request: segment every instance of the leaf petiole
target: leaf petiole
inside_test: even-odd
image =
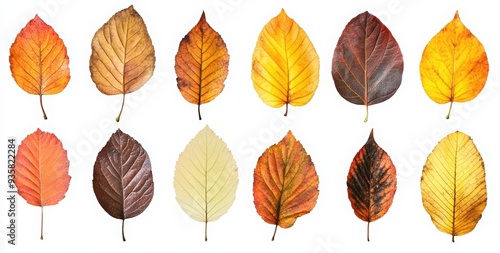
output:
[[[40,238],[41,240],[45,239],[43,237],[43,205],[41,208],[41,234]]]
[[[453,103],[453,101],[451,101],[450,104],[449,110],[447,115],[446,118],[447,119],[449,119],[450,116]]]
[[[116,122],[119,122],[120,120],[121,115],[124,107],[125,99],[125,93],[123,93],[123,96],[121,108],[119,114],[116,119]]]
[[[126,241],[124,231],[124,223],[125,219],[122,219],[122,240],[125,242]]]
[[[276,224],[274,232],[272,237],[272,241],[274,241],[277,230],[278,225]]]
[[[42,101],[42,94],[40,94],[39,97],[40,105],[43,113],[43,117],[46,121],[48,119],[45,112]]]

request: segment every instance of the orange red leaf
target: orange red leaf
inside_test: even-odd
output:
[[[175,69],[177,76],[177,85],[183,97],[189,102],[198,105],[198,112],[199,118],[201,121],[200,105],[210,102],[218,96],[222,91],[224,87],[224,82],[228,74],[229,56],[226,46],[221,36],[207,23],[204,11],[199,21],[180,42],[179,48],[175,58]]]
[[[288,131],[287,135],[278,143],[271,146],[262,154],[258,160],[257,165],[254,171],[254,179],[253,188],[254,202],[257,212],[265,222],[275,225],[275,230],[272,239],[275,237],[277,226],[284,228],[288,228],[294,225],[297,218],[310,212],[315,207],[319,192],[318,188],[319,180],[313,162],[300,142],[296,140],[291,131]]]
[[[18,152],[16,156],[15,177],[14,181],[18,190],[19,195],[25,199],[29,204],[42,207],[42,232],[41,239],[43,239],[43,206],[55,205],[64,198],[69,186],[71,178],[68,173],[69,167],[69,162],[66,151],[61,142],[54,134],[38,130],[29,135],[23,140],[18,148]]]
[[[372,130],[368,139],[364,146],[358,152],[352,161],[347,179],[347,184],[348,196],[355,214],[361,220],[368,222],[367,233],[367,239],[369,242],[369,223],[377,220],[386,214],[392,204],[394,195],[396,191],[396,169],[389,156],[375,141]]]
[[[28,93],[35,95],[39,95],[40,104],[42,109],[44,119],[48,119],[47,118],[42,101],[42,95],[50,95],[60,93],[67,85],[70,79],[69,59],[66,47],[62,40],[50,25],[46,24],[37,14],[33,19],[29,21],[25,27],[20,31],[10,49],[10,56],[9,58],[12,75],[18,86]]]

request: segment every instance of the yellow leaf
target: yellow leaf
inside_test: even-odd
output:
[[[441,31],[432,38],[425,48],[422,57],[420,64],[420,74],[423,87],[428,96],[434,101],[439,104],[444,104],[450,102],[450,108],[446,118],[449,118],[453,102],[466,102],[475,98],[481,91],[485,85],[489,70],[489,65],[485,49],[481,43],[461,21],[457,11],[453,20],[446,25]]]
[[[191,140],[185,149],[179,156],[174,175],[174,186],[176,194],[176,200],[184,211],[192,218],[198,221],[205,223],[205,240],[207,240],[207,223],[218,219],[225,213],[226,213],[234,201],[238,182],[238,175],[237,166],[231,152],[223,141],[207,126]]]
[[[302,106],[308,103],[312,98],[317,88],[319,80],[319,58],[312,43],[303,29],[282,10],[279,15],[272,19],[265,25],[260,34],[253,54],[252,63],[252,78],[254,88],[264,103],[272,107],[277,108],[286,105],[285,117],[288,111],[288,104],[295,106]]]
[[[428,157],[422,173],[421,184],[422,201],[425,209],[429,214],[436,227],[441,231],[452,235],[452,241],[454,241],[454,236],[464,235],[472,231],[481,217],[482,213],[486,206],[487,197],[484,164],[480,154],[477,149],[472,140],[468,135],[458,131],[447,136],[440,141]]]

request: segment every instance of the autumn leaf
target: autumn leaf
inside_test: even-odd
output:
[[[33,19],[29,21],[25,27],[20,31],[10,49],[10,56],[9,58],[12,75],[19,87],[29,94],[38,95],[44,119],[48,119],[47,118],[42,101],[42,95],[51,95],[59,93],[66,87],[70,79],[69,60],[65,44],[51,26],[45,23],[37,14]]]
[[[295,106],[302,106],[308,103],[312,98],[317,88],[319,81],[319,58],[311,41],[303,29],[292,19],[282,9],[279,15],[269,21],[262,30],[258,38],[252,59],[252,79],[254,88],[263,102],[272,107],[276,108],[286,105],[285,117],[288,112],[288,104]]]
[[[489,70],[489,65],[485,49],[481,43],[461,21],[457,11],[452,21],[447,24],[443,29],[432,38],[426,46],[423,52],[420,64],[420,74],[423,87],[427,95],[435,102],[439,104],[451,103],[446,118],[448,119],[450,115],[453,102],[466,102],[475,98],[481,91],[485,85]]]
[[[201,121],[200,106],[213,100],[221,93],[224,87],[224,82],[228,74],[229,55],[225,44],[222,38],[207,22],[205,18],[205,13],[203,12],[199,21],[180,42],[179,48],[175,58],[175,69],[177,76],[177,85],[183,97],[189,102],[198,105],[198,116]]]
[[[254,198],[254,202],[257,212],[265,222],[275,225],[275,228],[272,240],[274,240],[276,232],[278,226],[285,228],[292,227],[297,218],[310,212],[315,207],[319,192],[318,188],[319,182],[313,162],[300,142],[296,140],[291,131],[288,131],[287,135],[278,143],[271,146],[259,157],[254,173],[253,194]]]
[[[360,219],[367,222],[367,240],[370,241],[369,236],[369,229],[370,223],[377,220],[386,214],[392,204],[397,185],[396,174],[396,169],[389,156],[375,141],[372,130],[366,143],[358,152],[352,161],[347,179],[347,184],[348,196],[355,214]]]
[[[90,67],[91,77],[98,89],[104,94],[111,95],[123,94],[121,110],[116,120],[118,122],[122,113],[125,101],[125,95],[133,92],[139,89],[149,80],[153,73],[155,66],[155,53],[153,45],[145,24],[142,18],[132,6],[118,12],[109,19],[95,34],[92,40],[92,53],[90,59]]]
[[[142,213],[149,206],[154,194],[154,185],[151,167],[151,163],[147,153],[140,143],[127,134],[118,129],[110,138],[104,147],[98,154],[94,165],[93,176],[93,189],[97,199],[102,208],[111,216],[122,221],[122,238],[125,242],[124,227],[124,223],[125,219],[132,218]]]
[[[178,158],[174,175],[174,185],[177,201],[186,214],[198,221],[205,223],[205,241],[207,241],[207,223],[219,219],[222,215],[226,213],[233,203],[236,195],[236,190],[238,182],[238,175],[237,166],[232,154],[225,143],[207,125],[192,139]]]
[[[18,190],[18,194],[26,200],[28,204],[41,207],[41,234],[40,239],[43,240],[43,207],[57,204],[64,198],[69,186],[71,178],[68,173],[69,169],[69,162],[67,152],[63,147],[62,143],[54,134],[42,131],[38,128],[35,132],[27,136],[19,145],[17,154],[15,160],[15,176],[14,181]]]
[[[480,219],[485,208],[487,199],[484,164],[480,154],[472,140],[469,136],[461,132],[457,131],[443,138],[429,155],[423,169],[421,180],[421,191],[423,204],[425,209],[429,214],[435,226],[442,232],[452,235],[452,240],[454,243],[454,237],[466,234],[472,231]]]
[[[362,105],[366,106],[366,112],[365,123],[368,119],[368,106],[384,102],[393,96],[400,86],[402,78],[404,64],[402,54],[398,44],[391,32],[378,18],[368,12],[364,12],[355,17],[347,24],[340,37],[334,52],[332,63],[332,75],[337,90],[342,97],[353,104]]]

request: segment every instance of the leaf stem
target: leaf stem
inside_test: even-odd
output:
[[[207,241],[207,227],[208,221],[205,221],[205,241]]]
[[[126,241],[124,231],[124,223],[125,219],[122,219],[122,240],[125,242]]]
[[[276,224],[274,232],[272,237],[272,241],[274,241],[277,230],[278,224]]]
[[[288,103],[286,103],[286,108],[284,116],[286,117],[288,113]]]
[[[43,237],[43,205],[41,208],[41,234],[40,238],[41,240],[45,239]]]
[[[200,108],[201,106],[199,102],[198,105],[198,110],[199,120],[202,120]]]
[[[452,242],[454,243],[455,242],[454,238],[455,236],[456,235],[452,234]]]
[[[116,119],[116,122],[119,122],[120,120],[121,115],[124,107],[125,99],[125,93],[123,93],[123,96],[121,108],[119,114]]]
[[[39,97],[40,105],[43,113],[43,117],[46,121],[47,119],[47,117],[43,106],[42,99],[42,94],[40,94]]]
[[[453,101],[451,101],[450,104],[449,110],[447,115],[446,118],[447,119],[449,119],[450,116],[453,103]]]
[[[369,242],[370,241],[369,232],[370,226],[370,222],[367,222],[367,241]]]
[[[369,121],[368,120],[368,105],[366,105],[366,115],[364,121],[365,122]]]

